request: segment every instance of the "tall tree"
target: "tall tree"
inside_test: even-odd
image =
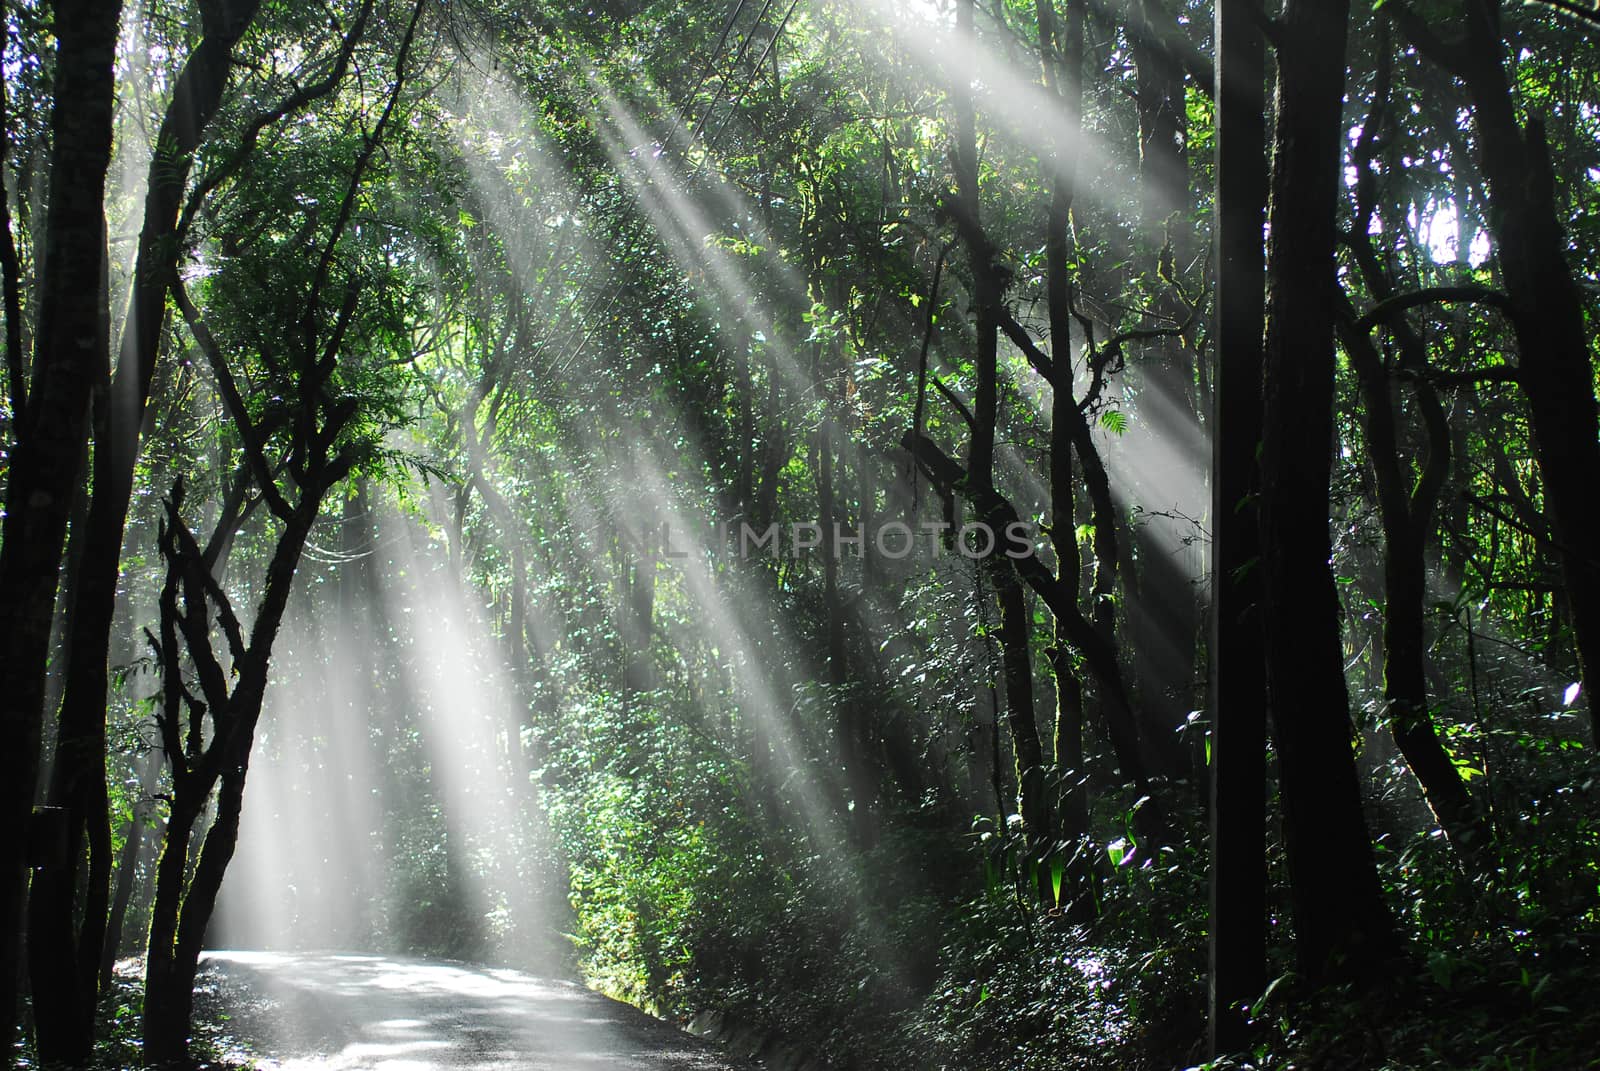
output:
[[[194,982],[200,954],[224,876],[236,850],[251,749],[263,707],[273,650],[304,548],[330,490],[377,453],[384,431],[382,382],[353,367],[366,284],[359,257],[347,254],[368,175],[409,79],[408,61],[426,0],[417,0],[394,55],[394,76],[377,119],[363,135],[339,194],[333,218],[320,242],[296,250],[312,265],[308,283],[286,270],[273,286],[270,313],[289,314],[280,336],[261,342],[269,398],[285,400],[258,414],[246,403],[227,353],[177,278],[171,291],[208,365],[240,443],[241,467],[254,484],[253,494],[279,525],[255,616],[247,634],[215,572],[241,516],[227,509],[203,549],[184,520],[181,483],[168,501],[159,543],[166,569],[161,601],[162,704],[159,724],[174,791],[158,870],[147,954],[142,1033],[146,1066],[163,1067],[187,1061]],[[191,865],[194,830],[215,789],[216,814]],[[186,661],[198,683],[199,696],[187,687]]]
[[[45,234],[48,256],[39,281],[35,354],[26,396],[12,398],[13,411],[20,413],[8,477],[0,574],[0,733],[6,742],[0,766],[0,1032],[0,1067],[12,1064],[27,878],[27,830],[37,782],[47,653],[68,514],[84,456],[91,386],[107,377],[109,320],[104,286],[105,230],[103,207],[112,136],[115,48],[121,0],[65,0],[54,7],[56,47],[48,219]]]
[[[1342,616],[1330,564],[1329,499],[1333,442],[1336,205],[1340,186],[1348,0],[1287,0],[1279,25],[1268,221],[1260,516],[1266,663],[1271,718],[1279,765],[1297,953],[1302,971],[1312,979],[1369,971],[1389,953],[1390,921],[1379,885],[1360,799],[1340,633]]]
[[[1213,1055],[1238,1049],[1245,1040],[1246,1018],[1238,1006],[1255,999],[1265,986],[1266,918],[1266,691],[1258,499],[1260,487],[1257,460],[1262,431],[1264,269],[1262,232],[1267,195],[1264,49],[1256,0],[1218,0],[1216,12],[1216,247],[1216,366],[1213,384],[1212,445],[1212,596],[1209,650],[1211,680],[1209,1038]]]
[[[228,85],[234,47],[252,21],[260,0],[231,3],[209,0],[201,5],[202,37],[177,78],[152,154],[131,297],[118,364],[108,392],[94,414],[93,491],[68,614],[71,637],[47,800],[65,815],[67,840],[66,855],[39,868],[31,889],[29,915],[30,976],[38,1053],[47,1062],[85,1063],[92,1051],[101,956],[110,891],[111,841],[106,792],[106,711],[108,654],[122,547],[140,435],[165,315],[167,285],[180,259],[179,218],[194,156]]]

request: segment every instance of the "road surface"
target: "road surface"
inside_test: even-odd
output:
[[[517,971],[380,955],[223,951],[207,953],[202,963],[202,999],[227,1013],[226,1032],[262,1059],[260,1066],[288,1071],[443,1071],[517,1068],[532,1071],[753,1071],[753,1065],[721,1054],[715,1047],[635,1009],[568,982],[535,977]]]

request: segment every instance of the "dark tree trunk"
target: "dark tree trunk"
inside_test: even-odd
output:
[[[762,453],[760,474],[752,527],[759,530],[777,521],[777,502],[780,478],[787,451],[784,433],[781,406],[779,361],[776,355],[768,353],[767,386],[762,425],[765,430]]]
[[[157,1067],[178,1063],[186,1058],[189,1027],[188,1010],[192,995],[189,986],[183,984],[175,953],[183,892],[194,828],[203,808],[205,795],[195,798],[198,785],[184,784],[175,789],[160,855],[157,862],[146,963],[143,1029],[146,1065]]]
[[[1188,170],[1185,153],[1187,120],[1184,73],[1178,58],[1145,35],[1134,33],[1129,38],[1136,70],[1135,103],[1139,121],[1140,167],[1139,171],[1140,215],[1147,240],[1159,246],[1164,223],[1174,213],[1187,211]],[[1135,0],[1141,9],[1141,24],[1148,26],[1172,24],[1173,17],[1161,10],[1159,0]]]
[[[1064,141],[1051,145],[1045,174],[1051,193],[1045,222],[1046,294],[1051,343],[1058,375],[1069,375],[1072,349],[1071,250],[1071,211],[1076,189],[1075,158],[1067,141],[1082,130],[1083,6],[1072,2],[1064,26],[1058,26],[1051,0],[1041,0],[1035,5],[1040,27],[1040,60],[1045,85],[1059,97],[1068,123]],[[1095,910],[1093,853],[1089,847],[1089,791],[1084,746],[1085,716],[1084,688],[1072,658],[1068,626],[1057,616],[1049,658],[1055,682],[1056,700],[1053,757],[1064,786],[1057,800],[1059,833],[1068,844],[1062,897],[1076,918],[1087,919]],[[1072,444],[1066,430],[1076,414],[1076,399],[1066,383],[1058,382],[1052,388],[1049,475],[1052,543],[1056,552],[1058,577],[1063,587],[1075,591],[1082,578],[1082,555],[1078,544]]]
[[[1341,181],[1342,105],[1349,0],[1289,0],[1280,23],[1268,245],[1261,519],[1268,688],[1278,758],[1298,959],[1303,975],[1318,981],[1337,973],[1365,977],[1390,953],[1391,931],[1362,811],[1342,657],[1340,606],[1331,570],[1328,500],[1333,451],[1335,209]]]
[[[160,860],[146,963],[146,986],[142,1029],[145,1065],[152,1067],[174,1066],[187,1061],[193,982],[204,937],[223,876],[237,843],[238,823],[250,751],[263,702],[272,650],[305,543],[328,486],[342,477],[349,463],[340,461],[333,472],[311,475],[302,500],[278,538],[268,569],[263,597],[244,654],[233,663],[238,682],[230,694],[221,694],[225,681],[206,688],[213,726],[212,737],[201,750],[197,735],[181,745],[175,723],[176,700],[169,700],[164,743],[173,770],[174,796]],[[173,505],[168,510],[170,528],[163,533],[164,553],[168,560],[169,592],[163,596],[164,690],[176,689],[177,651],[176,586],[203,585],[199,572],[207,569]],[[212,790],[220,782],[218,809],[191,875],[188,864],[194,830]],[[183,641],[197,659],[215,663],[204,619],[182,629]],[[186,593],[186,617],[196,612],[199,598],[216,597]]]
[[[5,330],[4,346],[6,367],[6,387],[10,403],[12,427],[8,428],[5,441],[9,447],[15,425],[23,421],[26,409],[27,375],[24,343],[21,286],[21,268],[13,229],[9,195],[0,183],[0,291],[3,295]],[[9,170],[10,127],[7,84],[0,78],[0,173]]]
[[[835,759],[842,781],[844,799],[858,808],[865,807],[867,800],[854,798],[859,766],[855,712],[847,696],[850,674],[846,648],[844,614],[839,581],[840,549],[835,537],[835,526],[838,522],[834,484],[834,447],[832,422],[825,418],[817,439],[817,477],[818,523],[820,527],[823,571],[824,639],[829,683],[835,688],[832,703],[835,715],[833,728]]]
[[[1394,391],[1398,383],[1346,298],[1339,297],[1337,331],[1358,378],[1363,400],[1363,422],[1385,544],[1382,585],[1384,604],[1382,640],[1385,711],[1395,742],[1418,781],[1430,808],[1469,873],[1487,878],[1490,834],[1464,782],[1439,739],[1428,707],[1425,621],[1427,578],[1426,549],[1450,466],[1451,432],[1442,402],[1427,378],[1427,344],[1401,312],[1387,318],[1385,325],[1398,342],[1400,372],[1409,380],[1424,431],[1418,476],[1411,478],[1411,463],[1402,455]],[[1392,54],[1386,23],[1380,30],[1373,102],[1352,153],[1358,178],[1356,218],[1348,244],[1367,287],[1379,303],[1396,296],[1393,280],[1370,236],[1381,217],[1377,211],[1377,176],[1372,164],[1390,105]]]
[[[1003,283],[996,250],[981,230],[975,111],[970,89],[956,93],[956,142],[952,152],[956,189],[954,196],[974,284],[974,312],[976,383],[965,478],[981,520],[988,524],[981,501],[994,493],[994,449],[998,415],[998,344]],[[1006,687],[1006,721],[1011,732],[1019,786],[1019,809],[1036,862],[1041,861],[1054,832],[1041,740],[1035,712],[1030,643],[1031,627],[1021,586],[1011,561],[995,549],[980,566],[989,571],[1000,606],[999,636]],[[973,33],[974,0],[960,0],[957,6],[958,31]],[[996,541],[1005,534],[991,525]]]
[[[1000,610],[1000,637],[1005,686],[1006,719],[1012,740],[1019,797],[1019,809],[1040,863],[1056,832],[1047,770],[1037,722],[1029,644],[1030,618],[1022,585],[1014,569],[1001,557],[1002,565],[990,570]],[[1041,870],[1040,895],[1050,895],[1049,884]]]
[[[202,3],[205,34],[179,76],[158,137],[150,171],[130,305],[117,369],[104,412],[97,417],[94,485],[78,582],[68,619],[71,632],[64,695],[59,714],[58,746],[47,798],[67,813],[70,852],[60,865],[41,868],[34,881],[30,904],[30,937],[34,1006],[40,1057],[48,1061],[83,1063],[92,1051],[101,951],[105,933],[111,865],[104,762],[108,654],[122,546],[145,408],[155,368],[168,285],[180,252],[174,233],[195,152],[228,84],[232,49],[253,17],[259,0],[236,4]],[[88,871],[79,874],[80,845],[88,841]],[[82,881],[81,921],[74,921]]]
[[[1266,984],[1266,692],[1257,498],[1259,491],[1257,455],[1262,433],[1264,270],[1262,237],[1267,188],[1265,156],[1264,44],[1256,23],[1260,11],[1255,0],[1218,0],[1216,14],[1216,212],[1217,278],[1215,304],[1217,358],[1213,380],[1211,617],[1208,650],[1210,666],[1210,836],[1208,1039],[1213,1056],[1243,1048],[1248,1039],[1247,1015],[1240,1009],[1259,996]]]
[[[1470,873],[1484,875],[1491,835],[1462,778],[1439,740],[1428,706],[1425,629],[1427,563],[1425,550],[1436,506],[1450,462],[1449,430],[1441,401],[1420,375],[1422,340],[1403,328],[1402,350],[1412,355],[1402,361],[1413,374],[1419,408],[1424,412],[1430,440],[1421,476],[1411,491],[1401,462],[1391,392],[1392,382],[1375,347],[1349,316],[1341,317],[1340,333],[1361,385],[1364,405],[1364,421],[1385,544],[1383,575],[1383,685],[1389,725],[1397,746],[1419,783],[1434,815]]]
[[[113,70],[120,4],[117,0],[62,0],[54,9],[57,44],[48,219],[44,247],[49,253],[40,278],[35,360],[23,420],[17,424],[7,486],[3,540],[0,545],[0,731],[6,743],[0,763],[0,925],[0,1066],[12,1065],[27,881],[26,833],[37,784],[47,651],[67,518],[87,436],[89,391],[108,374],[108,316],[101,284],[104,258],[104,192],[112,141]]]
[[[245,464],[270,512],[281,524],[247,640],[227,596],[212,574],[214,556],[202,554],[180,514],[182,484],[166,505],[167,521],[158,540],[168,571],[161,599],[161,651],[163,663],[162,743],[174,773],[174,813],[162,859],[148,953],[143,1033],[145,1063],[154,1066],[186,1059],[194,972],[221,881],[234,852],[248,760],[265,695],[272,653],[309,533],[331,488],[347,478],[365,449],[339,439],[361,404],[349,395],[325,405],[343,334],[343,316],[322,307],[336,248],[351,219],[364,177],[406,82],[407,59],[425,3],[417,0],[396,55],[394,80],[382,113],[363,140],[306,296],[290,378],[299,415],[289,427],[292,482],[299,496],[292,505],[284,493],[221,348],[176,278],[172,292],[215,378],[231,419],[241,428]],[[184,881],[193,824],[218,781],[222,786],[217,816],[190,881]],[[202,706],[184,690],[178,642],[179,632],[205,701]],[[223,672],[214,648],[213,607],[232,656],[231,675]],[[350,283],[343,306],[353,310],[360,293]],[[189,732],[180,734],[181,705],[189,706]],[[223,523],[236,528],[238,513],[224,509]],[[202,740],[202,721],[210,717],[211,740]],[[214,548],[228,532],[216,532],[210,542]],[[182,587],[183,613],[178,612],[178,588]],[[364,6],[356,35],[369,9]]]
[[[1338,327],[1362,387],[1366,440],[1378,496],[1378,512],[1384,532],[1384,622],[1384,692],[1390,731],[1427,798],[1427,804],[1469,872],[1484,875],[1491,832],[1439,739],[1427,706],[1427,650],[1424,611],[1427,600],[1427,538],[1450,460],[1450,435],[1441,401],[1420,375],[1414,381],[1429,428],[1429,452],[1416,487],[1408,492],[1400,458],[1389,378],[1376,348],[1347,316]],[[1412,336],[1401,344],[1408,352],[1422,346],[1421,339]],[[1418,353],[1407,363],[1417,373]]]
[[[624,606],[622,638],[624,647],[624,686],[630,694],[649,690],[655,687],[655,673],[652,653],[657,564],[656,540],[660,535],[660,529],[651,525],[646,535],[625,557],[627,565],[622,574]]]
[[[1180,733],[1196,703],[1196,656],[1200,617],[1197,590],[1184,561],[1183,545],[1173,545],[1166,536],[1177,529],[1166,518],[1147,518],[1131,533],[1136,555],[1136,576],[1128,582],[1126,638],[1132,650],[1132,675],[1137,684],[1142,738],[1151,772],[1172,780],[1188,779],[1196,767]]]
[[[734,364],[733,401],[736,413],[734,447],[737,452],[733,510],[741,522],[752,522],[753,496],[753,484],[757,447],[754,427],[755,391],[750,352],[752,341],[750,330],[742,325],[734,341]]]
[[[508,736],[507,747],[516,789],[520,797],[528,789],[529,762],[523,746],[522,735],[528,721],[528,686],[530,678],[527,650],[527,576],[526,553],[520,541],[513,541],[509,618],[507,626],[509,673],[511,692],[506,728]]]

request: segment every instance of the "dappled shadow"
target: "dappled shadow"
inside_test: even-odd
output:
[[[499,1068],[647,1071],[686,1069],[739,1071],[750,1066],[728,1059],[702,1041],[634,1009],[569,982],[536,977],[514,970],[378,955],[219,951],[207,953],[204,963],[239,1036],[283,1071],[318,1069],[381,1069],[387,1071]]]

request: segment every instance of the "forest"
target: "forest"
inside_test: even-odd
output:
[[[0,416],[0,1068],[342,1067],[767,1068],[777,1071],[1558,1071],[1600,1067],[1600,768],[1592,688],[1600,678],[1600,5],[1576,0],[6,0],[0,25],[0,261],[6,365]]]

